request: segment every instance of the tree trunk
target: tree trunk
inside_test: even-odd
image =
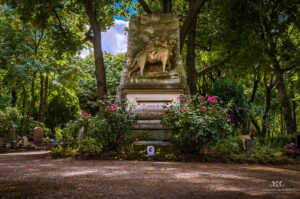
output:
[[[107,94],[106,80],[106,76],[105,72],[103,54],[102,49],[101,38],[101,34],[100,27],[97,21],[96,12],[97,11],[93,8],[92,1],[90,0],[85,0],[85,7],[86,13],[89,19],[90,24],[93,30],[93,34],[92,41],[94,50],[95,66],[96,66],[95,71],[96,78],[97,84],[98,95],[99,99],[101,99],[106,98]]]
[[[27,94],[26,90],[25,85],[22,85],[22,107],[21,112],[22,116],[24,116],[26,112],[25,110],[26,108],[26,102]]]
[[[166,13],[171,13],[172,11],[172,0],[162,0],[163,6],[163,12]]]
[[[271,76],[271,81],[269,86],[266,80],[266,77],[264,77],[265,87],[265,106],[266,104],[265,109],[262,119],[262,136],[265,137],[266,137],[268,130],[269,125],[267,119],[268,121],[269,112],[271,105],[271,94],[273,87],[273,79]]]
[[[252,114],[250,117],[250,120],[253,125],[257,131],[256,134],[257,132],[257,136],[261,136],[261,131],[259,126],[256,120]]]
[[[197,16],[201,9],[204,5],[206,0],[194,0],[192,6],[190,3],[189,10],[186,17],[180,30],[180,50],[182,50],[184,42],[185,42],[186,35],[188,34],[191,26],[195,17],[197,17]]]
[[[277,85],[276,85],[280,99],[280,101],[282,109],[282,113],[286,128],[287,132],[290,134],[292,134],[296,132],[296,127],[295,129],[292,113],[292,111],[288,95],[287,93],[283,75],[284,71],[282,71],[280,65],[275,57],[274,59],[273,57],[273,64],[276,81]]]
[[[295,128],[295,132],[297,132],[297,119],[296,110],[297,106],[296,101],[294,101],[292,102],[293,114],[294,124]]]
[[[42,73],[40,76],[40,97],[39,114],[39,121],[43,123],[45,122],[45,116],[47,103],[48,95],[48,75],[46,75],[46,79]]]
[[[143,0],[138,0],[139,3],[142,7],[144,11],[148,14],[152,14],[152,12],[147,3]]]
[[[47,73],[45,81],[44,98],[44,100],[43,98],[44,102],[44,108],[43,106],[44,110],[44,115],[45,115],[47,107],[48,98],[48,94],[49,80],[48,82],[49,78]],[[44,119],[45,121],[45,118]]]
[[[260,80],[260,76],[258,71],[257,76],[254,77],[253,86],[251,97],[249,102],[252,103],[254,102],[256,94],[259,84]],[[250,117],[250,121],[255,128],[257,132],[256,131],[257,136],[261,136],[261,132],[260,127],[257,122],[253,115],[251,113]],[[251,124],[247,125],[250,126],[250,125]]]
[[[33,76],[31,84],[31,92],[30,90],[31,96],[31,101],[28,113],[29,116],[33,116],[33,114],[35,106],[35,83],[36,73],[34,73]]]
[[[11,92],[11,99],[12,97],[11,103],[12,107],[15,107],[17,103],[17,93],[15,89],[13,88]]]
[[[194,95],[197,93],[197,75],[195,59],[196,59],[195,44],[196,35],[197,19],[197,15],[194,19],[193,23],[191,25],[190,30],[188,35],[187,48],[186,64],[187,74],[187,80],[190,90],[191,94]],[[195,0],[190,0],[190,5],[191,7],[194,1]]]
[[[43,104],[44,88],[44,75],[42,74],[40,74],[40,97],[39,112],[39,121],[42,122],[43,120]]]
[[[260,76],[258,72],[257,76],[254,77],[253,85],[252,94],[249,102],[252,103],[253,103],[255,98],[258,87],[260,80]]]
[[[296,114],[297,104],[295,100],[293,100],[292,101],[292,110],[295,129],[295,132],[297,132],[297,118]],[[291,82],[292,92],[292,98],[294,99],[295,97],[295,84],[294,86],[293,82]]]

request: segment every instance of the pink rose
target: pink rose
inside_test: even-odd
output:
[[[190,109],[189,108],[183,108],[179,111],[183,113],[186,112],[188,112],[186,113],[190,112]]]
[[[199,98],[202,102],[206,102],[206,98],[203,96],[199,96]]]
[[[206,107],[205,106],[201,106],[200,109],[200,110],[205,111],[206,109]]]
[[[115,104],[111,104],[110,106],[110,110],[114,111],[117,110],[117,105]]]
[[[81,114],[84,119],[88,114],[88,113],[83,110],[81,110]]]
[[[232,120],[231,114],[227,114],[227,121],[229,122],[233,121]]]
[[[218,100],[216,96],[209,96],[207,100],[209,102],[207,103],[214,104],[218,104]]]

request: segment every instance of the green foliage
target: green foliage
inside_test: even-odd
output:
[[[228,110],[221,107],[218,102],[217,98],[214,96],[210,96],[206,99],[200,96],[187,97],[181,96],[177,103],[166,108],[166,117],[163,121],[164,126],[170,129],[170,137],[171,141],[175,144],[176,148],[185,153],[198,153],[203,146],[208,145],[214,145],[220,142],[229,135],[231,134],[231,126],[228,120]]]
[[[67,157],[76,156],[78,153],[77,149],[73,147],[69,146],[64,146],[60,145],[56,147],[51,150],[51,155],[54,157],[60,158],[61,157]]]
[[[44,133],[45,136],[49,136],[51,134],[51,130],[45,126],[46,125],[42,123],[33,119],[32,117],[24,116],[26,117],[22,117],[21,123],[22,125],[17,128],[18,134],[22,135],[26,135],[28,138],[33,139],[33,129],[37,127],[42,129]]]
[[[111,98],[101,102],[101,106],[103,110],[98,113],[93,117],[86,113],[87,112],[82,111],[82,117],[76,120],[70,121],[63,130],[57,128],[55,133],[59,143],[60,148],[54,151],[56,155],[60,152],[64,154],[65,152],[63,148],[67,148],[68,152],[68,148],[76,149],[81,154],[85,154],[96,155],[102,152],[116,151],[120,151],[122,147],[126,145],[126,140],[125,135],[131,128],[134,123],[136,118],[134,114],[132,113],[130,105],[124,100],[115,99]],[[78,132],[83,131],[80,133]]]
[[[214,155],[228,156],[232,154],[238,154],[242,153],[244,149],[243,148],[243,142],[241,138],[239,137],[233,137],[231,136],[225,139],[220,143],[216,144],[212,149],[212,150],[214,153]]]
[[[95,65],[92,53],[83,59],[77,64],[81,65],[83,71],[79,80],[78,85],[80,89],[78,93],[79,103],[80,101],[80,107],[84,110],[94,114],[98,112],[99,105],[97,102],[96,83],[95,74],[94,76]],[[108,95],[112,96],[116,96],[118,87],[121,79],[122,70],[124,65],[125,58],[125,54],[121,53],[122,54],[113,55],[110,53],[104,53],[104,59],[107,81]]]
[[[102,143],[104,151],[116,151],[120,150],[120,147],[125,144],[125,135],[130,129],[135,122],[135,115],[131,111],[130,107],[125,101],[121,100],[109,100],[101,102],[104,109],[98,113],[95,117],[91,119],[87,129],[87,134],[95,138]]]
[[[68,146],[75,147],[77,144],[77,139],[79,131],[84,125],[84,123],[85,123],[83,118],[78,118],[80,119],[73,120],[68,122],[63,130],[61,132],[58,128],[57,132],[55,132],[56,139],[57,139],[60,145],[60,146],[65,147],[70,147]]]
[[[100,154],[102,150],[102,146],[100,142],[94,138],[88,136],[84,136],[78,140],[78,148],[80,153],[83,154],[94,154],[92,155]]]
[[[270,160],[274,159],[278,159],[282,157],[283,157],[283,152],[282,148],[272,148],[268,146],[261,145],[258,143],[255,144],[255,145],[247,154],[249,160],[264,162],[264,161],[267,162]]]
[[[288,162],[288,158],[283,152],[283,148],[275,145],[272,146],[259,143],[261,142],[254,141],[254,147],[247,151],[244,151],[243,147],[243,143],[240,137],[229,137],[226,139],[224,139],[222,143],[218,143],[217,145],[209,149],[208,157],[212,157],[228,162],[228,161],[239,162],[263,163],[284,163]]]
[[[56,127],[62,126],[63,125],[68,122],[68,121],[73,120],[78,116],[79,110],[79,105],[77,101],[75,96],[70,95],[69,93],[62,93],[62,95],[57,95],[51,98],[47,108],[47,112],[45,124],[48,127],[54,131]]]
[[[117,90],[120,83],[122,71],[124,66],[125,66],[125,54],[123,53],[113,55],[109,53],[105,53],[104,56],[105,67],[106,71],[107,83],[107,87],[109,95],[114,96],[117,94]]]
[[[19,111],[15,108],[13,108],[8,107],[2,111],[1,109],[0,112],[0,137],[5,137],[11,128],[15,128],[19,126],[20,126],[21,115]]]
[[[232,123],[236,124],[245,123],[245,119],[247,118],[247,110],[249,109],[249,105],[246,99],[243,88],[242,87],[237,81],[237,80],[231,77],[226,77],[228,78],[221,78],[216,81],[213,85],[211,89],[210,93],[217,96],[223,101],[223,105],[227,105],[230,109],[230,110],[232,117]]]
[[[268,137],[264,138],[260,137],[257,138],[257,143],[258,141],[261,145],[273,148],[282,148],[286,145],[292,142],[294,138],[292,135],[281,136],[279,135],[280,136]]]

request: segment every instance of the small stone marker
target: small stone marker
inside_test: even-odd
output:
[[[83,135],[85,130],[84,126],[82,126],[79,131],[78,136],[77,134],[77,139],[80,139]]]
[[[155,151],[155,147],[153,146],[147,146],[147,156],[154,156]]]
[[[23,135],[22,140],[23,143],[22,143],[25,148],[28,144],[28,139],[25,135],[24,137]]]
[[[44,133],[42,129],[38,127],[35,127],[33,130],[33,139],[34,143],[41,143],[44,136]]]

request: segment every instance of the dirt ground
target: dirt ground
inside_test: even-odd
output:
[[[44,150],[40,152],[29,152],[0,154],[0,198],[185,198],[234,198],[238,199],[247,198],[300,198],[300,165],[274,166],[269,166],[238,164],[194,163],[164,162],[130,161],[73,160],[71,159],[51,159]]]

